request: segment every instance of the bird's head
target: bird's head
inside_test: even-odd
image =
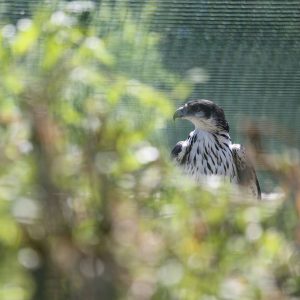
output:
[[[193,100],[189,101],[182,106],[178,108],[174,114],[173,118],[174,120],[177,118],[186,119],[193,123],[195,127],[205,131],[212,132],[225,131],[229,132],[229,126],[225,118],[224,110],[211,101],[207,100]]]

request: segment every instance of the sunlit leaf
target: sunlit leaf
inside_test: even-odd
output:
[[[19,31],[13,43],[13,49],[17,56],[18,55],[22,55],[31,50],[31,49],[35,44],[36,43],[39,36],[39,29],[31,20],[27,19],[23,19],[19,21],[18,27]]]

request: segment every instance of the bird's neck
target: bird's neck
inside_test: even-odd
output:
[[[206,131],[201,129],[197,127],[195,127],[195,129],[193,132],[193,134],[195,134],[200,137],[206,137],[210,136],[217,140],[221,142],[224,142],[228,144],[231,144],[231,139],[229,134],[228,131],[224,130],[214,131]]]

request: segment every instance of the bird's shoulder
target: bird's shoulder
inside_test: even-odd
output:
[[[177,163],[182,164],[184,163],[187,151],[187,141],[180,141],[176,143],[176,144],[173,148],[171,152],[171,158],[177,162]]]
[[[231,150],[232,148],[233,157],[237,172],[238,176],[238,183],[243,186],[246,187],[250,188],[253,195],[260,199],[261,197],[261,192],[260,187],[255,170],[247,154],[246,150],[244,146],[240,144],[233,144]]]
[[[182,152],[183,146],[184,141],[180,141],[176,143],[176,144],[173,148],[171,152],[171,158],[175,159],[178,155]]]
[[[186,155],[191,145],[191,137],[193,137],[193,132],[191,132],[186,140],[177,142],[175,146],[173,148],[171,152],[171,158],[175,160],[180,164],[183,164],[185,161]]]

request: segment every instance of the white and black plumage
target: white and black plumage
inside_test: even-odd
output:
[[[195,129],[191,132],[186,140],[178,142],[172,150],[171,155],[178,165],[183,169],[186,174],[190,175],[199,182],[206,176],[213,175],[228,177],[231,182],[236,183],[249,190],[249,194],[257,198],[261,199],[261,193],[259,183],[254,169],[248,159],[243,146],[239,144],[232,144],[229,134],[229,126],[226,120],[223,109],[211,101],[207,100],[192,100],[177,109],[173,117],[175,121],[176,118],[187,119],[195,125]]]

